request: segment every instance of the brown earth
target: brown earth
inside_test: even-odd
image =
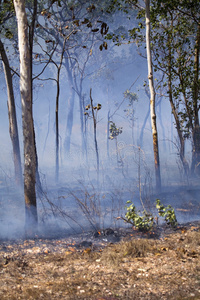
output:
[[[120,243],[111,243],[105,238],[95,239],[99,242],[90,242],[66,238],[62,239],[47,240],[43,239],[26,240],[15,242],[0,242],[0,299],[87,299],[96,300],[105,299],[109,300],[120,299],[200,299],[200,222],[194,222],[180,227],[176,230],[165,229],[146,235],[132,229],[123,229],[122,237]]]

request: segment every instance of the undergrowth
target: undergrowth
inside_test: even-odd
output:
[[[124,221],[131,224],[136,228],[142,231],[146,232],[151,230],[158,222],[158,218],[157,216],[153,216],[152,213],[148,212],[145,210],[141,211],[136,209],[135,205],[130,201],[127,201],[128,206],[125,207],[127,211],[125,215],[125,218],[123,218]],[[167,225],[171,227],[175,227],[178,225],[174,209],[171,205],[169,205],[165,207],[158,198],[156,201],[156,208],[160,217],[164,218],[165,221]]]

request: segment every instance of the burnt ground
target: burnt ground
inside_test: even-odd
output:
[[[16,240],[6,240],[0,239],[0,299],[81,299],[96,300],[137,299],[200,299],[200,221],[193,221],[194,219],[199,220],[200,212],[199,195],[200,189],[179,189],[174,191],[170,189],[161,195],[160,199],[166,205],[170,204],[175,208],[178,221],[182,223],[176,230],[162,226],[157,227],[150,233],[142,233],[130,227],[96,232],[87,232],[69,236],[69,233],[63,232],[62,236],[59,236],[49,228],[50,235],[41,235],[32,239],[20,239],[16,228]],[[1,202],[1,212],[5,212],[2,205],[8,201]],[[17,213],[18,203],[15,200]],[[9,207],[13,208],[13,201]],[[155,195],[152,202],[155,202]],[[3,230],[1,226],[1,235]]]
[[[136,299],[200,299],[200,221],[180,225],[176,230],[162,226],[147,234],[139,232],[131,228],[89,233],[57,239],[36,238],[31,240],[1,241],[0,246],[0,299],[89,299],[93,300]]]

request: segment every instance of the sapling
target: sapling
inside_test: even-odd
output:
[[[149,213],[144,209],[142,214],[140,210],[137,211],[135,206],[130,200],[126,202],[131,205],[125,207],[127,211],[125,215],[125,218],[121,218],[126,222],[132,224],[133,226],[141,231],[150,231],[157,222],[157,218],[155,215],[155,217],[150,213]],[[159,216],[163,217],[165,220],[166,224],[172,227],[176,227],[178,225],[174,209],[171,205],[169,205],[165,207],[158,198],[156,201],[156,207],[158,211]]]
[[[158,214],[162,217],[164,217],[167,224],[168,225],[172,227],[176,227],[178,225],[174,209],[171,205],[169,205],[166,207],[163,205],[159,199],[157,199],[156,202],[156,207],[158,211]]]
[[[92,118],[93,119],[94,137],[94,141],[96,154],[97,166],[97,180],[99,183],[99,154],[97,140],[97,112],[101,109],[101,105],[99,102],[96,107],[93,105],[92,90],[90,87],[90,104],[86,106],[86,110],[87,112],[90,108],[91,110],[91,114],[90,116],[88,112],[83,113],[87,116]]]
[[[149,231],[152,229],[154,222],[154,218],[151,213],[148,213],[144,210],[140,216],[140,210],[137,211],[135,206],[131,201],[127,201],[127,204],[131,204],[128,206],[126,206],[127,212],[125,215],[125,217],[124,221],[131,224],[141,231],[145,231],[143,232]]]
[[[113,121],[109,121],[110,124],[109,129],[109,134],[110,132],[109,139],[111,140],[115,140],[116,144],[116,148],[117,160],[117,164],[119,161],[118,154],[119,150],[118,149],[117,138],[122,132],[122,127],[119,127],[119,129]]]

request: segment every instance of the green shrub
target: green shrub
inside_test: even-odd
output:
[[[157,199],[156,202],[156,207],[158,211],[158,214],[162,217],[164,217],[167,224],[168,225],[172,227],[176,227],[178,225],[174,209],[171,205],[169,205],[166,207],[163,205],[159,199]]]
[[[128,201],[127,202],[128,206],[125,206],[125,207],[127,211],[125,215],[124,221],[131,224],[135,227],[141,231],[150,231],[153,227],[156,222],[155,221],[155,217],[150,213],[146,213],[148,212],[144,210],[141,214],[140,210],[137,211],[135,206],[130,200]],[[157,199],[156,202],[156,207],[158,211],[159,216],[163,217],[165,220],[166,224],[172,227],[176,227],[178,225],[176,217],[175,212],[171,205],[169,205],[166,207],[163,205],[159,199]]]
[[[127,212],[125,215],[125,221],[132,224],[134,226],[141,231],[147,231],[151,230],[153,226],[154,220],[153,216],[145,211],[142,212],[142,215],[139,215],[140,211],[137,212],[136,209],[135,205],[130,201],[127,201],[127,204],[131,204],[128,206],[126,206]]]

